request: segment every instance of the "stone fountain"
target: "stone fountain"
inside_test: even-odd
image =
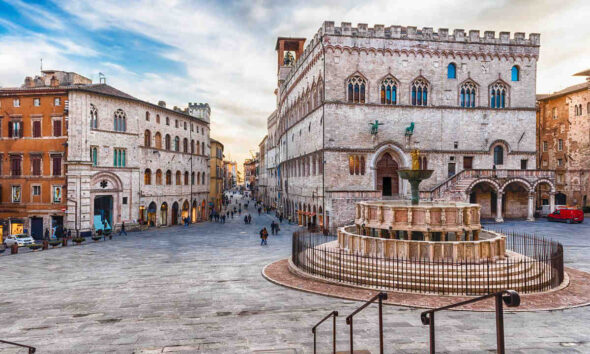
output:
[[[401,178],[409,181],[411,188],[411,205],[418,205],[420,200],[419,191],[419,186],[422,181],[431,177],[433,170],[426,170],[420,169],[419,158],[419,150],[413,150],[411,154],[412,158],[412,164],[411,169],[404,169],[398,170],[398,173]]]

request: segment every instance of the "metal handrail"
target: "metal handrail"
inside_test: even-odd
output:
[[[336,318],[339,314],[338,315],[338,311],[332,311],[331,313],[326,316],[315,325],[312,329],[313,336],[314,340],[314,345],[313,350],[314,354],[316,353],[316,328],[325,321],[331,317],[333,317],[333,343],[332,348],[333,346],[332,352],[335,354],[336,352]]]
[[[382,308],[382,301],[388,299],[387,293],[381,292],[376,295],[348,316],[346,318],[346,322],[350,327],[350,353],[354,353],[353,338],[353,316],[354,316],[361,311],[371,304],[376,300],[378,300],[379,308],[379,327],[380,349],[380,353],[382,354],[384,353],[383,338],[383,331]]]
[[[508,307],[518,307],[520,304],[520,296],[515,290],[504,290],[503,291],[497,292],[461,302],[425,311],[421,313],[421,321],[423,325],[429,325],[430,337],[430,353],[435,354],[435,318],[434,313],[440,311],[449,309],[477,302],[493,297],[495,297],[496,325],[497,347],[497,354],[505,354],[504,332],[503,305],[504,303]]]
[[[20,347],[24,348],[28,348],[28,353],[31,354],[32,354],[36,352],[36,348],[31,346],[26,345],[12,342],[3,340],[0,340],[0,343],[3,343]]]

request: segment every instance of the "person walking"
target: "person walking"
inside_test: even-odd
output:
[[[279,215],[279,221],[281,224],[283,220],[283,216],[281,212]]]
[[[261,213],[261,209],[259,206],[258,211],[259,216]]]
[[[122,222],[121,227],[119,234],[120,237],[124,232],[125,236],[127,236],[127,234],[125,228],[125,222]]]
[[[248,214],[248,224],[251,224],[252,218],[250,214]],[[268,232],[267,233],[268,235]]]
[[[45,240],[49,240],[49,230],[47,228],[45,229],[44,238]]]
[[[267,245],[268,232],[267,231],[265,227],[260,231],[261,242],[261,246],[266,245]]]
[[[246,215],[245,214],[244,219],[245,224],[248,224],[248,216]]]

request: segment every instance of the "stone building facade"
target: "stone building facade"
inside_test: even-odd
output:
[[[47,70],[34,78],[27,77],[21,87],[0,89],[0,240],[2,235],[26,233],[38,240],[43,238],[46,230],[52,235],[61,232],[65,216],[66,200],[64,193],[66,185],[66,168],[65,159],[68,136],[68,90],[72,85],[87,84],[90,80],[76,73]]]
[[[207,201],[209,190],[209,105],[190,104],[186,110],[170,109],[162,101],[157,105],[137,99],[108,85],[102,83],[77,87],[69,90],[68,98],[70,103],[68,134],[67,210],[66,227],[84,232],[103,229],[118,229],[123,222],[129,225],[143,223],[153,226],[173,225],[181,223],[182,218],[190,217],[193,222],[207,219],[208,211]],[[199,117],[189,114],[191,110],[198,111]]]
[[[349,22],[338,27],[332,22],[325,22],[304,50],[305,39],[279,37],[276,45],[278,65],[276,132],[268,134],[269,145],[276,146],[278,186],[276,197],[283,212],[303,224],[338,225],[352,221],[355,201],[371,199],[407,198],[410,186],[398,177],[397,170],[410,166],[410,151],[415,148],[421,150],[421,167],[434,170],[433,176],[422,184],[421,197],[427,199],[450,199],[476,202],[482,204],[482,216],[502,221],[504,216],[533,219],[535,190],[541,184],[554,193],[554,173],[536,169],[535,99],[536,69],[541,35],[501,32],[497,37],[494,31],[472,31],[439,29],[375,25],[372,29],[363,23],[353,28]],[[371,128],[374,123],[380,123],[375,133]]]
[[[216,212],[220,212],[223,204],[224,178],[224,165],[223,161],[224,155],[224,145],[218,141],[211,138],[210,141],[211,146],[210,149],[211,153],[210,164],[210,179],[209,204]]]
[[[571,86],[552,94],[538,96],[537,124],[538,130],[538,168],[556,170],[556,201],[558,205],[566,205],[584,207],[589,205],[588,196],[590,196],[590,69],[575,75],[586,77],[586,82]],[[537,198],[547,205],[549,195],[547,190],[541,190]]]

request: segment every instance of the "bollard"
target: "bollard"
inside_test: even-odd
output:
[[[49,246],[49,242],[47,240],[43,240],[42,246],[42,250],[47,250]]]
[[[11,254],[17,254],[18,252],[18,248],[19,248],[17,244],[15,243],[11,245]]]

